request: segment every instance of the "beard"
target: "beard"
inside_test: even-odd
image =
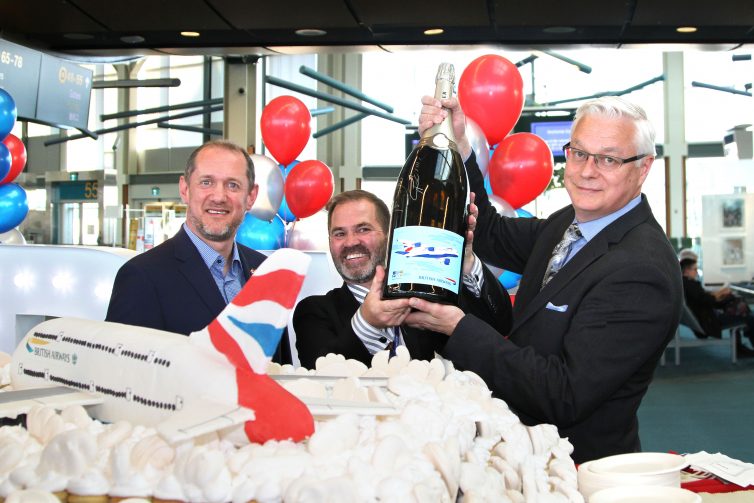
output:
[[[205,240],[215,242],[222,242],[232,240],[235,236],[236,232],[242,221],[242,220],[233,221],[228,224],[223,226],[218,229],[212,229],[203,223],[201,219],[192,216],[192,220],[197,234]]]
[[[374,277],[377,265],[384,265],[386,253],[385,247],[385,243],[381,243],[378,247],[379,251],[373,254],[367,248],[362,245],[358,245],[343,249],[340,254],[334,262],[335,268],[344,280],[353,283],[363,283],[371,281]],[[366,254],[369,258],[368,263],[363,266],[352,268],[348,266],[346,257],[354,253]]]

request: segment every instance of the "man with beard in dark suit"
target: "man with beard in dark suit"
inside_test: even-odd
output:
[[[303,367],[315,368],[316,359],[329,353],[341,354],[347,358],[358,360],[369,366],[374,353],[383,350],[393,350],[400,345],[405,345],[413,359],[430,360],[441,350],[448,338],[441,334],[400,325],[408,312],[407,299],[381,300],[382,279],[387,243],[387,235],[390,216],[386,204],[370,192],[355,190],[341,193],[333,197],[327,205],[329,243],[331,255],[336,268],[344,281],[343,285],[323,295],[308,297],[300,302],[294,311],[293,322],[299,359]],[[505,333],[510,326],[510,299],[492,273],[472,256],[464,259],[465,272],[460,304],[462,309],[472,312]]]
[[[583,103],[576,112],[569,143],[565,144],[566,164],[564,182],[572,204],[543,219],[513,219],[499,216],[490,204],[465,131],[465,118],[456,98],[442,101],[425,96],[419,123],[421,132],[442,120],[450,108],[460,153],[466,160],[471,189],[476,195],[477,217],[469,219],[474,235],[473,249],[486,263],[522,274],[516,297],[513,325],[507,339],[479,319],[451,307],[410,299],[410,305],[418,311],[407,317],[407,324],[444,333],[450,336],[443,353],[460,368],[479,373],[496,396],[506,401],[526,425],[549,423],[557,426],[561,437],[568,437],[574,447],[573,459],[579,463],[600,457],[640,450],[637,411],[651,381],[656,366],[679,321],[683,294],[679,267],[674,252],[662,228],[658,224],[641,189],[655,157],[655,133],[642,108],[612,96]]]

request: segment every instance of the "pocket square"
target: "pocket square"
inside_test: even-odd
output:
[[[555,305],[550,302],[548,302],[546,306],[546,309],[555,311],[560,312],[566,312],[568,308],[567,304],[559,306]]]

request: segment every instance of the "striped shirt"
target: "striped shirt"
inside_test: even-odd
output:
[[[352,328],[371,355],[390,347],[394,349],[393,344],[397,332],[399,336],[397,346],[406,344],[400,327],[377,328],[366,321],[361,314],[361,310],[357,309],[351,320]],[[467,275],[463,275],[463,284],[476,298],[480,297],[484,279],[481,261],[475,256],[471,272]],[[346,283],[350,291],[359,304],[362,305],[369,291],[368,287]]]
[[[237,245],[233,242],[232,262],[227,274],[224,273],[226,258],[215,250],[191,231],[184,222],[183,227],[207,266],[226,304],[227,304],[236,296],[243,286],[245,279]]]

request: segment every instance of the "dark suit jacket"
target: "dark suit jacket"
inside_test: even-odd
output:
[[[478,373],[498,397],[506,401],[525,424],[549,423],[557,426],[561,436],[568,437],[575,447],[574,460],[578,463],[609,455],[640,450],[637,410],[652,378],[657,362],[678,325],[683,297],[680,270],[676,256],[663,231],[653,217],[644,195],[639,205],[606,227],[577,253],[540,292],[540,287],[551,252],[575,217],[572,205],[561,209],[545,220],[501,217],[491,207],[483,188],[481,175],[472,155],[468,168],[471,188],[477,195],[476,203],[480,209],[474,243],[474,250],[485,262],[523,274],[516,297],[513,326],[508,340],[501,340],[497,332],[473,316],[464,316],[443,351],[458,367]]]
[[[370,367],[372,356],[352,329],[351,320],[360,305],[348,288],[345,283],[339,288],[334,289],[323,295],[307,297],[297,304],[293,317],[293,324],[296,335],[296,346],[301,365],[307,368],[314,368],[316,359],[329,353],[341,354],[347,358],[359,360]],[[510,298],[492,273],[484,266],[484,285],[479,299],[475,298],[462,286],[459,301],[460,307],[466,312],[471,312],[485,320],[504,334],[510,328],[511,318]],[[444,346],[449,337],[443,334],[402,326],[402,332],[405,337],[405,344],[413,359],[431,360]]]
[[[115,279],[106,317],[108,321],[153,328],[186,335],[206,327],[225,307],[225,302],[209,270],[182,226],[176,235],[154,248],[132,258],[119,269]],[[267,256],[238,243],[239,254],[246,280],[250,275],[251,271],[260,265]],[[279,362],[290,363],[291,359],[287,333],[284,333],[274,359]]]

